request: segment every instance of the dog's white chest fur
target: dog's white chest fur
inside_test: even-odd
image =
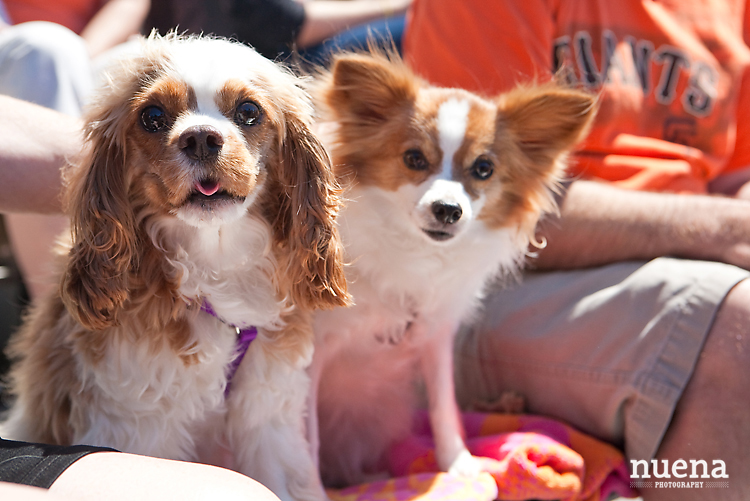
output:
[[[523,254],[518,245],[519,236],[512,230],[491,230],[478,221],[452,242],[437,245],[406,220],[395,200],[397,195],[375,188],[356,188],[350,193],[351,201],[340,215],[340,231],[346,248],[350,286],[356,303],[353,307],[320,313],[317,331],[325,336],[328,329],[337,336],[355,336],[361,340],[364,336],[388,337],[387,332],[398,331],[418,316],[431,322],[447,318],[461,319],[470,314],[476,306],[485,281],[503,271],[514,271]]]
[[[156,353],[147,353],[143,346],[126,340],[109,346],[102,364],[107,370],[88,371],[86,365],[81,365],[83,386],[92,385],[99,396],[98,405],[122,417],[118,420],[95,419],[83,435],[74,437],[74,442],[103,445],[116,444],[124,450],[137,451],[142,454],[179,459],[189,458],[200,459],[196,448],[202,439],[214,444],[216,439],[209,440],[209,434],[221,434],[221,416],[225,413],[224,390],[226,382],[226,365],[235,347],[235,331],[214,318],[200,314],[191,322],[190,329],[194,344],[192,349],[197,358],[196,364],[189,364],[175,355],[167,343]]]
[[[276,295],[273,279],[276,263],[270,251],[270,231],[267,223],[256,217],[247,216],[239,220],[228,223],[220,227],[195,228],[174,220],[166,220],[161,227],[162,232],[152,232],[152,237],[157,243],[161,235],[178,242],[170,245],[176,249],[170,263],[182,272],[180,291],[186,298],[203,298],[210,303],[217,315],[228,323],[240,327],[252,326],[266,328],[278,327],[283,304]]]

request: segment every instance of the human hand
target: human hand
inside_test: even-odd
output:
[[[750,243],[744,242],[738,242],[727,247],[720,261],[735,265],[745,269],[750,269]]]

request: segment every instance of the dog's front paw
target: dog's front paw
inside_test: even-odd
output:
[[[480,459],[471,455],[471,454],[467,449],[463,449],[449,467],[447,471],[451,475],[470,478],[477,478],[483,470],[483,465]]]

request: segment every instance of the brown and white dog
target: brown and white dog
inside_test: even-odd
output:
[[[487,283],[499,275],[518,272],[540,216],[555,209],[552,193],[564,167],[566,154],[584,136],[595,110],[594,96],[552,84],[521,87],[490,100],[462,90],[432,87],[415,76],[399,59],[379,54],[346,54],[335,57],[331,70],[321,77],[319,99],[324,107],[324,119],[334,123],[331,155],[338,179],[347,187],[347,203],[338,220],[347,262],[347,280],[356,305],[315,314],[316,348],[312,371],[314,394],[318,401],[321,471],[326,485],[352,484],[380,471],[387,447],[409,433],[417,398],[414,386],[419,378],[424,382],[439,468],[452,473],[473,476],[480,472],[483,464],[466,449],[454,393],[452,351],[456,330],[477,311]]]
[[[334,222],[340,195],[326,152],[309,130],[313,108],[297,77],[243,45],[219,39],[172,36],[145,39],[138,53],[115,64],[87,114],[88,155],[68,171],[65,198],[72,221],[72,242],[63,254],[60,291],[36,304],[13,343],[12,387],[16,399],[1,433],[2,437],[60,444],[85,443],[166,458],[200,460],[210,457],[215,446],[226,442],[233,455],[233,467],[265,484],[283,499],[325,499],[306,441],[303,418],[309,382],[305,371],[314,353],[310,311],[348,303],[341,248]],[[231,365],[240,357],[235,348],[238,330],[258,330],[238,368],[227,397]]]

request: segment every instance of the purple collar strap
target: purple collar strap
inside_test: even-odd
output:
[[[218,316],[208,301],[204,300],[201,306],[201,310],[213,316],[236,330],[237,336],[235,343],[235,357],[230,363],[227,374],[227,383],[224,394],[226,399],[229,394],[232,381],[251,343],[258,335],[257,327],[250,327],[242,329],[238,327],[228,323]]]

